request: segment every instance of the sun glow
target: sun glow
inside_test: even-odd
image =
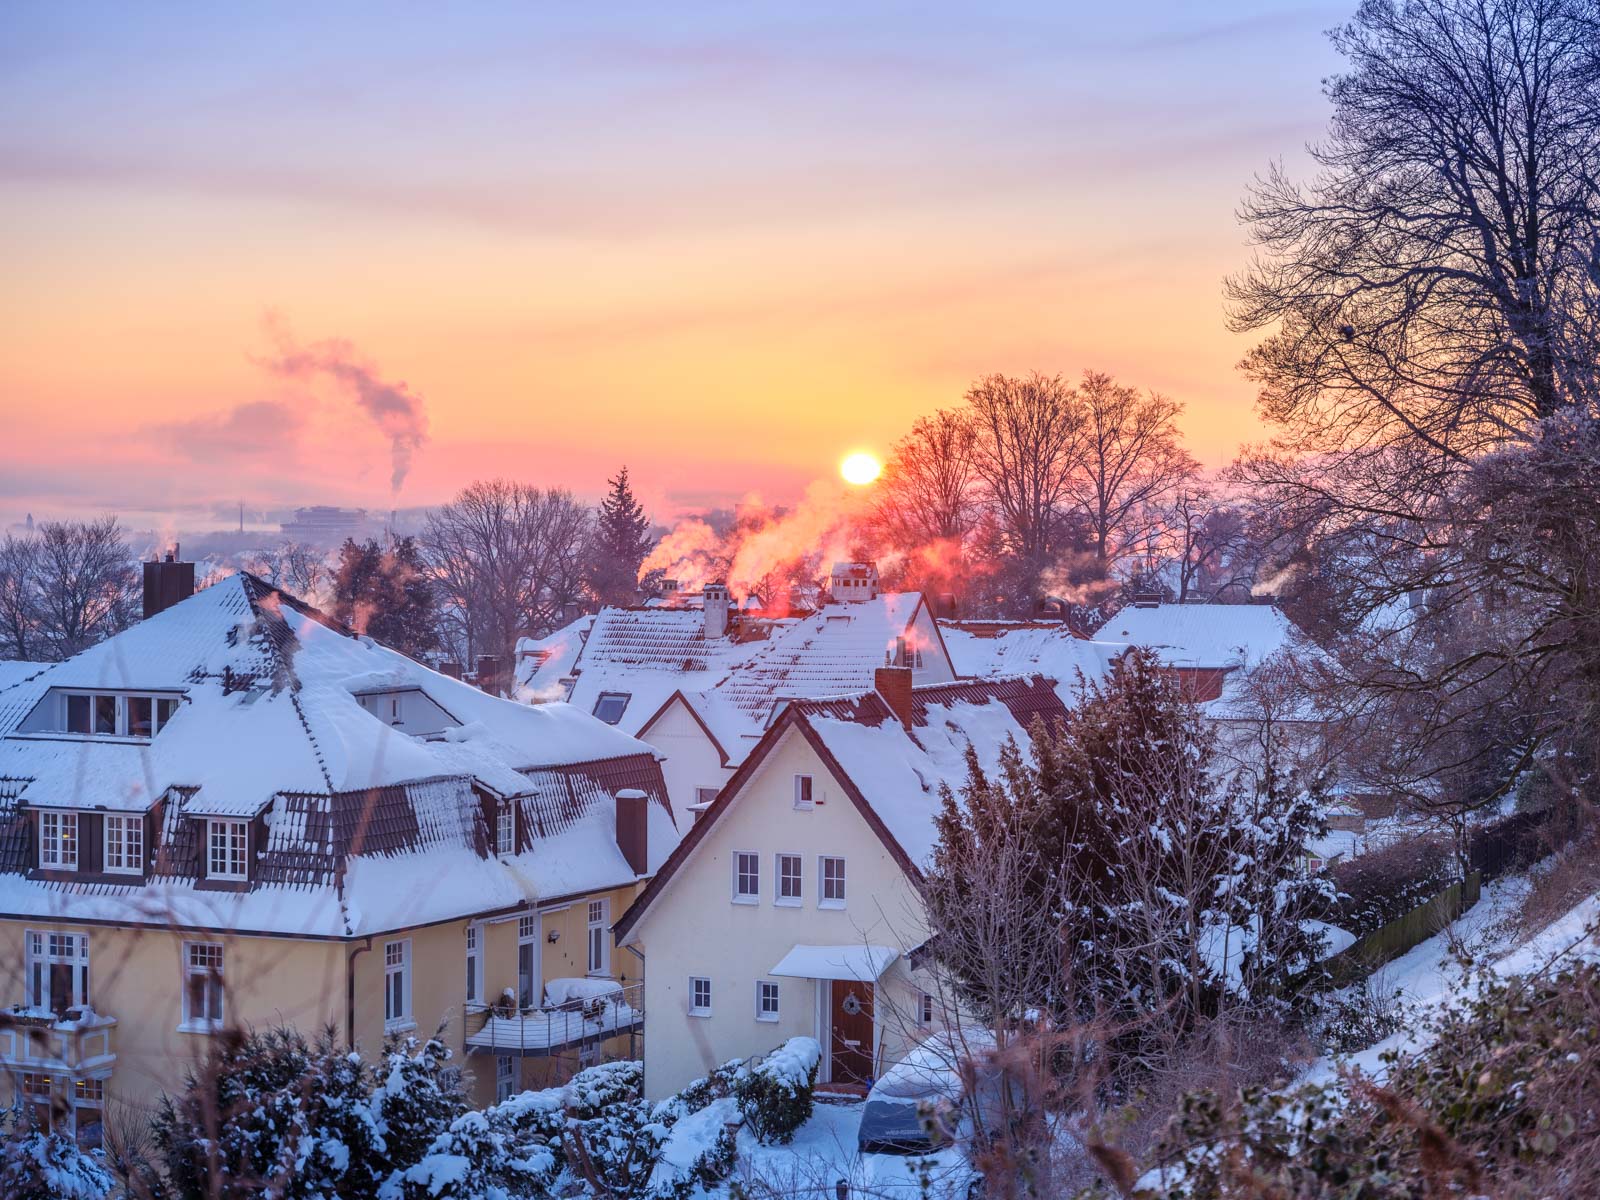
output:
[[[882,463],[876,456],[867,452],[861,451],[852,453],[845,457],[840,464],[840,474],[845,481],[853,485],[862,486],[869,484],[878,478],[882,470]]]

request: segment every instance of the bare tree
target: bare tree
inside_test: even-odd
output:
[[[977,432],[970,412],[947,409],[916,419],[910,432],[896,444],[877,486],[874,507],[878,521],[897,546],[908,547],[937,542],[959,542],[973,526],[978,501],[976,464]]]
[[[1105,373],[1087,371],[1077,392],[1085,419],[1081,464],[1071,479],[1068,494],[1086,515],[1101,571],[1107,573],[1120,557],[1141,549],[1152,529],[1143,518],[1157,503],[1194,476],[1200,466],[1181,445],[1175,421],[1183,406],[1155,392],[1143,393],[1117,382]]]
[[[312,604],[325,605],[332,576],[328,553],[307,543],[285,540],[277,546],[256,550],[244,559],[244,569]]]
[[[965,395],[977,433],[974,467],[982,482],[1004,550],[1019,561],[1033,589],[1058,548],[1062,509],[1070,501],[1073,476],[1079,467],[1086,434],[1086,415],[1074,391],[1058,376],[1045,376],[1036,372],[1022,379],[993,374],[975,383]]]
[[[85,522],[45,522],[39,527],[34,562],[34,598],[37,636],[31,652],[61,661],[133,623],[138,617],[140,586],[134,558],[114,515]]]
[[[32,536],[7,535],[0,543],[0,653],[6,657],[26,660],[36,652],[43,652],[40,643],[37,586],[39,551],[39,540]]]
[[[539,488],[503,480],[475,482],[462,490],[453,501],[429,513],[420,541],[443,588],[460,652],[469,658],[481,654],[494,654],[509,662],[517,637],[546,632],[562,619],[583,594],[584,555],[592,519],[589,509],[564,490]]]

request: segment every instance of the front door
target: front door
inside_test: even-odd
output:
[[[874,1063],[874,987],[870,983],[836,980],[831,982],[830,1030],[831,1082],[871,1083]]]

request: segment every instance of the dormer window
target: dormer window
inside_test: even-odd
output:
[[[511,855],[515,849],[515,808],[511,801],[503,801],[498,805],[496,827],[496,853],[503,855]]]
[[[226,820],[210,819],[207,823],[207,877],[211,879],[241,881],[247,880],[247,851],[248,837],[247,822],[240,820]]]
[[[154,737],[175,715],[179,701],[178,697],[149,694],[92,692],[66,692],[60,694],[61,714],[58,729],[75,735],[125,737],[146,740]],[[25,731],[33,731],[26,724]]]
[[[73,812],[40,812],[39,817],[39,864],[41,868],[60,870],[77,870],[79,858],[78,813]]]

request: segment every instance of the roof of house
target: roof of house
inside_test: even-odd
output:
[[[21,660],[0,660],[0,690],[23,682],[54,666],[56,664]]]
[[[251,575],[240,572],[33,678],[0,684],[0,913],[71,912],[76,919],[124,918],[152,903],[177,923],[341,937],[635,881],[615,842],[615,792],[637,786],[651,795],[649,840],[654,867],[676,841],[658,764],[650,747],[562,703],[532,707],[490,696],[360,636]],[[29,810],[51,808],[160,814],[160,865],[146,884],[63,883],[24,878]],[[151,739],[71,736],[30,717],[50,691],[76,688],[162,692],[181,697],[175,716]],[[265,831],[253,887],[241,894],[196,891],[201,817],[260,818]],[[449,715],[451,727],[425,738],[402,732],[362,706],[356,693],[418,691]],[[531,836],[523,853],[498,858],[487,853],[481,797],[501,797],[518,805]]]
[[[1095,684],[1106,676],[1114,659],[1126,647],[1119,642],[1086,640],[1061,623],[1039,624],[1025,623],[974,630],[969,623],[940,622],[941,632],[958,675],[979,678],[992,678],[1039,674],[1056,681],[1066,697],[1075,697],[1082,684]]]
[[[1207,668],[1255,667],[1303,637],[1280,609],[1273,605],[1163,604],[1147,607],[1129,604],[1102,625],[1095,637],[1104,642],[1136,644],[1154,649],[1163,663],[1169,666]]]
[[[879,838],[908,873],[917,873],[928,861],[936,840],[936,821],[945,784],[958,791],[967,778],[967,750],[973,749],[984,771],[994,771],[1008,741],[1027,751],[1033,721],[1065,718],[1066,708],[1048,679],[1037,677],[1023,680],[964,681],[913,688],[913,726],[907,730],[878,692],[788,703],[718,797],[693,826],[616,928],[619,939],[625,938],[692,855],[711,827],[733,806],[768,754],[792,731],[808,740]]]
[[[544,664],[519,674],[519,697],[531,698],[556,683],[555,664],[566,663],[560,677],[572,678],[571,704],[589,712],[604,693],[625,693],[630,697],[618,727],[642,734],[675,696],[680,696],[733,765],[758,741],[777,708],[787,699],[848,695],[872,688],[874,670],[885,665],[900,639],[915,642],[914,625],[926,605],[921,593],[884,593],[869,602],[831,604],[805,617],[751,622],[739,637],[704,638],[704,615],[700,610],[606,608],[595,618],[576,656],[562,653],[574,643],[573,625],[538,643],[528,642],[518,649],[525,662],[548,651]],[[934,644],[909,647],[948,658],[935,624]]]

